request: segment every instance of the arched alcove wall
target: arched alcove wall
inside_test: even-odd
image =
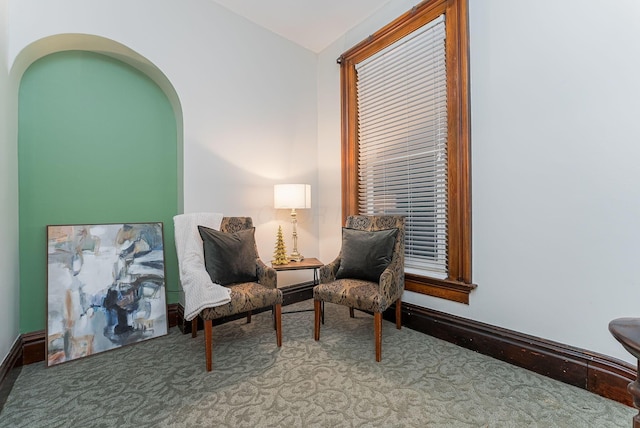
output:
[[[182,180],[182,113],[176,92],[164,74],[142,56],[112,40],[84,34],[65,34],[42,39],[26,47],[16,60],[11,74],[19,77],[18,151],[20,246],[20,332],[43,330],[46,320],[46,224],[81,224],[160,221],[164,223],[166,278],[169,303],[178,301],[178,275],[173,236],[172,216],[183,211]]]

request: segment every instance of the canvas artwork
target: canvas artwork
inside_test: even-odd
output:
[[[47,366],[54,365],[167,334],[167,308],[166,304],[163,223],[124,223],[120,224],[77,225],[57,225],[47,226],[48,257],[47,292]]]

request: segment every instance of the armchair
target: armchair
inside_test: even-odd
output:
[[[212,338],[213,320],[246,312],[249,323],[251,311],[271,306],[274,314],[277,346],[280,347],[282,342],[281,317],[282,292],[277,287],[277,275],[274,269],[264,264],[259,257],[253,233],[253,226],[251,217],[222,217],[219,221],[219,230],[194,223],[190,226],[197,228],[195,239],[202,238],[198,244],[203,250],[201,263],[196,263],[194,268],[205,269],[211,280],[206,289],[220,289],[224,286],[227,298],[208,305],[197,307],[192,316],[192,336],[196,335],[198,315],[204,320],[206,371],[212,371]],[[183,284],[190,274],[187,270],[188,264],[181,260],[186,256],[178,250],[180,270],[180,279]],[[173,219],[176,226],[176,245],[179,250],[182,246],[178,238],[178,225],[181,219],[177,216]],[[195,236],[190,231],[189,236]]]
[[[314,340],[319,340],[322,309],[325,302],[349,306],[352,318],[354,308],[374,313],[375,358],[377,362],[381,361],[382,314],[392,303],[396,303],[396,328],[401,329],[401,297],[404,290],[404,238],[405,234],[404,217],[381,215],[379,216],[349,216],[343,229],[342,247],[336,259],[320,269],[320,284],[313,288],[315,317]]]

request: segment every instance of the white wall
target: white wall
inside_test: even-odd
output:
[[[18,252],[18,198],[17,175],[17,147],[15,143],[16,121],[14,104],[16,92],[11,84],[7,62],[7,22],[8,0],[0,0],[0,221],[4,226],[0,228],[0,327],[0,364],[5,359],[19,334],[19,275]]]
[[[404,301],[607,355],[637,363],[611,336],[607,327],[612,318],[640,315],[640,261],[640,143],[640,56],[637,45],[640,38],[640,3],[634,0],[617,0],[605,8],[602,2],[577,0],[554,1],[470,0],[473,235],[473,280],[479,286],[471,295],[469,306],[406,291]],[[357,42],[409,9],[412,2],[397,1],[363,24],[354,29],[320,55],[319,91],[334,99],[319,101],[319,151],[322,206],[339,207],[340,182],[332,176],[339,163],[339,106],[335,95],[340,77],[334,58]],[[330,240],[321,240],[321,256],[337,252],[338,232]],[[341,222],[335,220],[329,227],[336,230]],[[404,6],[398,14],[392,5]],[[333,219],[337,216],[333,211],[326,216]]]
[[[317,123],[316,82],[317,55],[236,15],[208,0],[141,0],[134,2],[126,0],[64,0],[53,2],[42,0],[13,0],[11,4],[11,33],[8,58],[11,64],[32,43],[52,35],[70,33],[92,34],[113,40],[135,51],[159,68],[173,85],[181,103],[184,129],[184,212],[217,211],[229,215],[252,216],[257,228],[256,237],[262,259],[270,261],[275,248],[277,225],[282,224],[288,249],[292,246],[289,212],[273,210],[273,183],[304,182],[312,185],[312,205],[317,206],[317,199],[313,194],[318,187],[316,153]],[[317,224],[311,210],[300,210],[298,218],[299,250],[307,256],[317,255]],[[284,275],[280,283],[299,282],[293,275]]]

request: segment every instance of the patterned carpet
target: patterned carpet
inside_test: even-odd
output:
[[[585,391],[515,367],[406,328],[398,331],[392,323],[383,321],[383,347],[381,364],[374,361],[372,317],[356,311],[356,319],[349,319],[347,308],[326,304],[326,320],[318,343],[313,340],[313,312],[283,314],[283,346],[278,350],[270,313],[255,314],[250,325],[241,320],[214,327],[213,372],[205,372],[204,339],[201,331],[196,340],[174,328],[166,336],[50,368],[41,363],[27,366],[22,369],[0,416],[0,427],[382,427],[629,427],[636,410]],[[285,307],[284,311],[312,308],[312,301]]]

